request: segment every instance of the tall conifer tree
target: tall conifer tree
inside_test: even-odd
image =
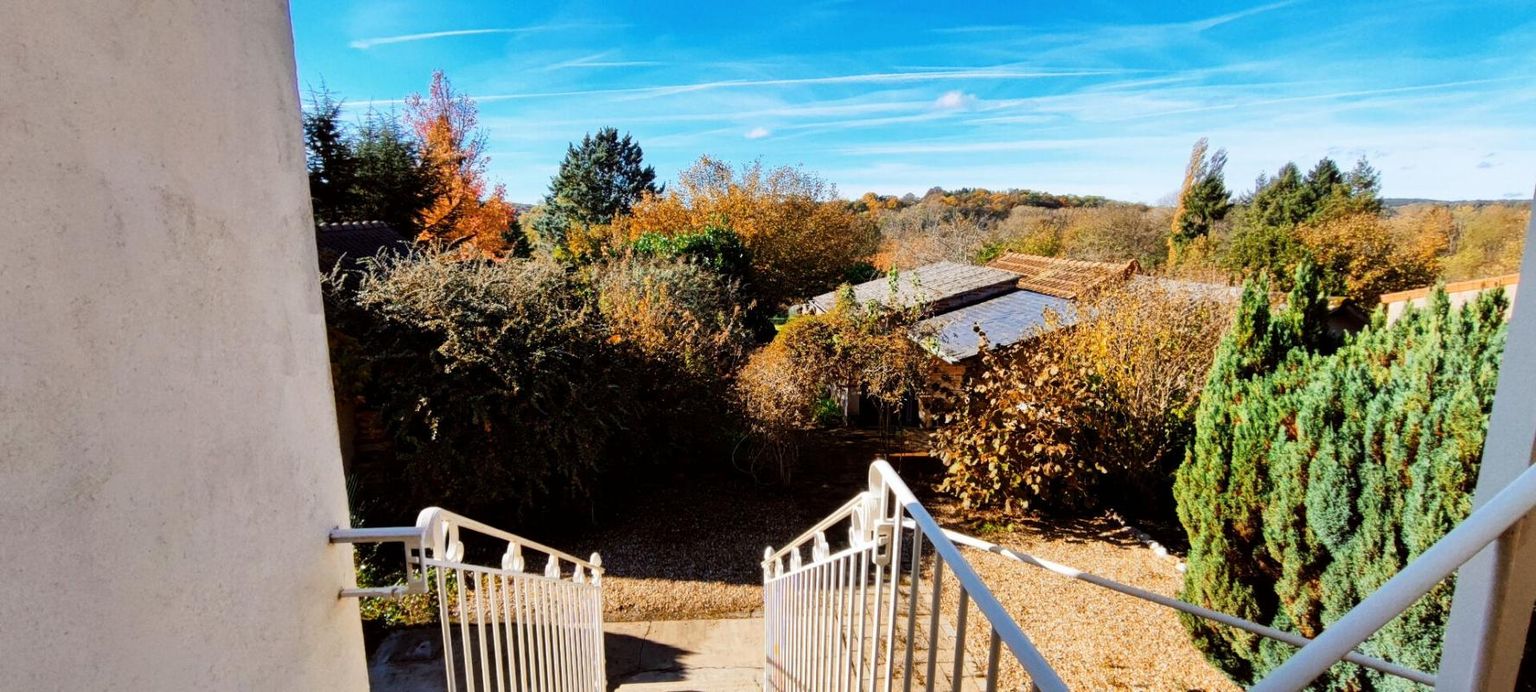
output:
[[[615,128],[602,128],[595,135],[587,134],[579,144],[570,145],[558,171],[551,181],[549,192],[544,199],[544,211],[534,223],[534,230],[540,241],[549,247],[568,250],[571,232],[583,233],[592,227],[610,224],[619,215],[626,213],[646,194],[659,194],[654,168],[643,164],[643,149],[627,134],[621,136]]]
[[[1330,354],[1316,274],[1304,267],[1285,308],[1271,312],[1262,281],[1247,287],[1237,319],[1220,348],[1197,414],[1194,441],[1176,479],[1175,494],[1191,546],[1183,596],[1193,602],[1313,638],[1430,546],[1467,514],[1503,346],[1505,298],[1491,293],[1462,309],[1452,310],[1442,290],[1425,310],[1413,311],[1388,326],[1379,315],[1373,326]],[[1452,586],[1444,583],[1365,643],[1364,653],[1424,670],[1435,669]],[[1194,619],[1185,620],[1197,645],[1239,684],[1251,683],[1295,653],[1288,646]],[[1341,663],[1317,684],[1322,689],[1413,689],[1403,681]]]

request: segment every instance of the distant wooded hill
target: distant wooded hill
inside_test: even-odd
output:
[[[1472,206],[1476,207],[1491,206],[1518,206],[1522,207],[1530,205],[1530,200],[1526,199],[1491,200],[1440,200],[1420,198],[1383,198],[1383,205],[1388,208],[1395,208],[1414,205]]]

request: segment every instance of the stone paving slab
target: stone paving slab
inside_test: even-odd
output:
[[[759,618],[612,623],[605,626],[609,688],[622,692],[676,692],[705,691],[736,692],[760,689],[763,655],[763,620]]]

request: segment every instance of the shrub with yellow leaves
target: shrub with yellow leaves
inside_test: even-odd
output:
[[[1078,304],[1073,325],[1006,348],[982,350],[979,370],[955,397],[932,439],[933,449],[948,468],[943,488],[971,507],[995,507],[1010,511],[1085,511],[1109,504],[1136,513],[1168,511],[1172,478],[1192,428],[1192,416],[1216,346],[1230,318],[1235,296],[1203,286],[1141,278],[1129,286],[1113,288]]]

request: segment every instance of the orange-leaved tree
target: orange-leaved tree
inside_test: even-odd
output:
[[[1382,293],[1425,286],[1434,283],[1441,271],[1441,257],[1449,243],[1449,237],[1440,233],[1425,233],[1406,238],[1395,238],[1391,229],[1378,213],[1361,212],[1336,216],[1304,224],[1299,229],[1298,235],[1316,263],[1323,269],[1324,289],[1334,295],[1344,295],[1367,307],[1374,306]]]
[[[760,305],[774,309],[833,288],[844,280],[849,270],[870,257],[878,244],[878,231],[874,223],[837,197],[836,188],[816,175],[795,167],[765,168],[759,160],[736,169],[706,155],[682,173],[664,195],[647,195],[614,224],[621,240],[633,240],[647,233],[670,235],[699,232],[722,223],[739,235],[752,256],[749,283]]]
[[[435,71],[428,95],[414,94],[407,99],[405,117],[417,139],[422,158],[437,178],[437,194],[421,213],[423,229],[419,240],[461,247],[470,253],[488,257],[501,257],[512,249],[512,227],[516,210],[506,201],[504,185],[488,186],[484,172],[489,159],[484,152],[486,141],[484,132],[478,129],[477,106],[467,95],[455,92],[442,71]]]

